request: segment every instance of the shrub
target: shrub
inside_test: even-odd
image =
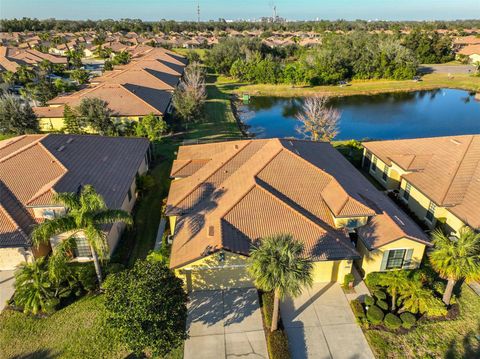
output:
[[[262,307],[264,315],[265,326],[268,328],[272,327],[271,326],[272,316],[273,311],[274,297],[273,292],[263,292],[262,295],[262,302],[263,306]]]
[[[105,271],[106,276],[109,276],[107,275],[118,273],[124,270],[126,266],[120,263],[109,263]]]
[[[288,345],[288,340],[286,334],[281,330],[276,330],[276,331],[268,333],[267,344],[270,359],[290,359],[290,355]]]
[[[384,321],[384,323],[387,328],[394,330],[399,329],[402,324],[402,320],[398,317],[395,315],[391,313],[389,313],[385,316]]]
[[[349,273],[345,275],[344,280],[344,288],[349,288],[349,284],[352,282],[354,282],[354,277],[352,273]]]
[[[370,306],[366,313],[367,317],[368,320],[373,324],[379,324],[383,321],[384,315],[383,311],[378,307],[374,305]]]
[[[77,265],[73,265],[73,269],[74,275],[80,284],[83,289],[87,292],[93,292],[98,288],[98,284],[95,269],[93,263],[82,263]]]
[[[386,293],[380,290],[375,290],[373,293],[373,294],[377,299],[381,300],[385,300],[386,298]]]
[[[381,299],[377,300],[376,305],[382,309],[386,311],[387,311],[389,307],[387,302],[383,300],[379,300]]]
[[[366,316],[365,313],[363,306],[359,300],[357,299],[353,300],[352,299],[351,304],[352,310],[355,316],[359,322],[363,322]]]
[[[445,283],[440,281],[437,281],[433,283],[433,287],[434,291],[441,295],[443,295],[445,291],[446,287],[446,285]]]
[[[185,328],[187,316],[187,304],[188,297],[183,288],[183,281],[175,276],[169,268],[156,262],[142,260],[136,262],[133,268],[108,276],[104,284],[105,295],[106,322],[110,328],[116,332],[118,338],[131,350],[138,354],[144,351],[148,351],[154,356],[164,356],[183,343],[187,336]]]
[[[415,325],[416,321],[416,320],[415,316],[411,313],[407,312],[405,312],[400,315],[400,318],[402,322],[402,327],[406,329],[410,329],[411,328]]]
[[[367,275],[365,279],[365,282],[368,287],[375,287],[379,286],[379,283],[380,279],[384,274],[380,272],[372,272]]]
[[[457,319],[460,314],[460,307],[458,303],[454,303],[456,304],[452,304],[446,315],[447,319],[452,320]]]
[[[370,306],[374,305],[375,304],[375,300],[371,296],[367,295],[364,300],[365,304],[365,305]]]

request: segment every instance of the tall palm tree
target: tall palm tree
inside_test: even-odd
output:
[[[459,231],[459,235],[453,238],[448,238],[439,228],[432,233],[433,243],[435,247],[433,251],[430,255],[430,262],[434,270],[438,272],[440,276],[448,281],[443,297],[443,302],[449,306],[454,286],[457,281],[464,279],[468,281],[480,280],[480,233],[475,233],[470,227],[464,227]]]
[[[259,246],[254,245],[250,252],[249,265],[248,269],[257,287],[265,291],[274,291],[274,307],[272,315],[271,332],[277,330],[279,317],[279,306],[280,300],[288,296],[296,297],[301,293],[304,286],[311,286],[313,282],[312,271],[313,266],[310,260],[303,257],[304,246],[301,242],[294,240],[292,236],[288,234],[281,234],[262,239]]]
[[[133,223],[131,217],[127,212],[120,210],[108,209],[101,195],[99,195],[91,185],[85,185],[79,193],[60,193],[55,196],[55,202],[64,206],[66,210],[66,214],[64,216],[45,221],[37,226],[32,233],[32,240],[35,245],[49,241],[51,237],[61,234],[68,233],[68,238],[62,243],[58,249],[54,249],[54,255],[65,255],[66,250],[77,237],[83,233],[90,247],[99,284],[102,285],[102,273],[99,258],[104,259],[107,254],[106,234],[102,229],[102,225],[118,222],[123,222],[129,224]]]
[[[379,278],[378,285],[386,287],[386,291],[389,293],[392,298],[392,311],[396,310],[397,295],[408,285],[408,272],[404,270],[396,270],[392,271],[386,272]]]

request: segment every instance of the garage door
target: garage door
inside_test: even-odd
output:
[[[197,268],[185,269],[181,271],[183,277],[188,291],[205,290],[213,290],[233,288],[253,287],[253,283],[248,274],[245,266],[231,266],[233,267],[211,268]]]

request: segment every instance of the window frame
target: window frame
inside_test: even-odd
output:
[[[435,219],[435,212],[437,207],[435,203],[432,201],[430,201],[429,206],[425,215],[425,220],[429,222],[427,223],[433,224],[433,223]],[[429,219],[429,214],[432,217],[430,218]]]
[[[75,245],[73,249],[73,254],[74,258],[91,258],[93,257],[90,246],[88,243],[87,239],[84,237],[76,237],[75,240]],[[85,255],[86,254],[88,250],[88,255]],[[80,246],[80,251],[79,249]]]
[[[386,164],[382,173],[382,180],[386,183],[388,179],[388,177],[389,169],[387,165]]]
[[[407,253],[407,249],[403,248],[398,248],[396,249],[389,249],[388,251],[388,255],[385,268],[387,270],[397,269],[401,269],[404,267],[405,259]],[[401,260],[401,261],[399,266],[390,266],[389,264],[391,259],[395,261]],[[395,253],[402,251],[402,257],[400,258],[392,258],[390,257],[392,254],[395,255]]]
[[[372,154],[371,164],[370,167],[370,171],[374,173],[376,173],[377,169],[377,160],[376,156]]]
[[[402,198],[408,203],[410,198],[411,192],[412,185],[408,182],[404,182],[406,183]]]

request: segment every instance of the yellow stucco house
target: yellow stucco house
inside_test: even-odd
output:
[[[464,225],[476,229],[480,228],[480,135],[467,135],[463,136],[455,136],[386,141],[363,142],[364,148],[363,167],[388,190],[397,192],[398,196],[427,227],[433,228],[439,225],[447,232],[457,233]]]
[[[283,233],[291,234],[295,239],[304,243],[305,249],[304,255],[314,262],[314,282],[343,281],[346,274],[351,272],[354,261],[365,274],[375,271],[403,268],[416,268],[422,259],[425,249],[430,243],[421,229],[386,196],[375,188],[337,151],[328,143],[280,139],[258,139],[185,146],[180,147],[171,171],[172,183],[166,207],[173,239],[170,266],[184,280],[188,290],[212,289],[253,286],[247,271],[247,261],[252,244],[267,236]]]
[[[39,121],[40,129],[45,132],[60,131],[64,128],[64,106],[68,105],[73,108],[79,105],[84,98],[98,98],[105,101],[112,112],[112,116],[116,122],[135,122],[148,115],[153,114],[158,117],[162,117],[171,112],[171,105],[173,93],[183,74],[188,61],[185,57],[172,53],[167,49],[146,47],[142,48],[142,52],[134,55],[132,60],[129,64],[116,67],[114,70],[106,72],[101,76],[91,79],[89,86],[77,92],[67,95],[57,97],[47,102],[47,106],[35,107],[34,111]],[[86,132],[91,132],[87,127]]]

